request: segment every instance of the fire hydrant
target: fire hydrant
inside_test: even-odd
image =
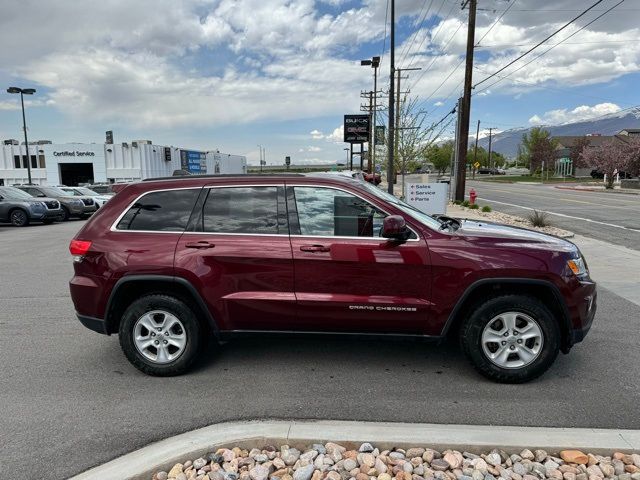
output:
[[[475,201],[477,197],[477,194],[475,190],[473,189],[472,188],[469,192],[470,203],[471,205],[475,204]]]

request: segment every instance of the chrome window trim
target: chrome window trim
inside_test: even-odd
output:
[[[304,184],[292,184],[286,183],[286,187],[315,187],[332,189],[341,191],[357,197],[366,202],[373,205],[376,208],[380,210],[388,216],[392,214],[384,209],[377,206],[367,199],[358,194],[346,189],[332,185]],[[377,237],[341,236],[306,235],[300,235],[290,235],[290,237],[299,238],[335,238],[339,239],[362,240],[380,239],[386,241],[390,241],[384,237]],[[407,239],[406,242],[419,242],[422,240],[419,234],[407,223],[407,228],[417,237],[414,239]]]
[[[180,234],[184,233],[184,229],[180,231],[147,230],[122,230],[115,228],[118,224],[135,203],[148,194],[168,191],[191,190],[202,190],[202,185],[197,187],[184,187],[170,188],[151,190],[144,192],[134,199],[121,213],[112,224],[110,228],[110,232],[125,233],[150,233],[173,234]]]
[[[110,232],[121,233],[171,234],[206,235],[224,236],[277,237],[302,238],[319,238],[368,241],[374,240],[389,241],[383,237],[332,236],[308,235],[272,234],[238,233],[202,232],[173,231],[151,230],[121,230],[116,228],[117,225],[133,205],[143,197],[152,193],[183,190],[198,190],[216,188],[270,187],[312,187],[325,188],[337,190],[353,195],[368,203],[372,202],[358,194],[346,189],[332,185],[327,185],[315,183],[300,183],[290,184],[286,182],[282,183],[278,182],[276,183],[272,183],[225,185],[208,185],[192,187],[181,187],[157,189],[144,192],[134,199],[123,211],[112,224],[110,228]],[[411,226],[407,225],[410,231],[414,233],[417,238],[413,239],[407,239],[406,242],[419,242],[423,240],[420,236]],[[392,215],[386,209],[375,206],[387,215]]]

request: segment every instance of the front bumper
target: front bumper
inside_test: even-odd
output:
[[[573,345],[584,340],[591,328],[597,311],[597,292],[595,282],[589,281],[582,282],[579,290],[580,300],[576,305],[572,330],[570,332],[570,344]]]
[[[85,205],[83,208],[83,214],[89,214],[94,213],[97,209],[95,203],[91,205]]]
[[[31,219],[35,221],[54,220],[59,219],[63,217],[63,213],[61,209],[48,209],[43,212],[31,213]]]

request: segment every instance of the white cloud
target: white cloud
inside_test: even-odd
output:
[[[439,101],[438,101],[434,103],[434,106],[439,107],[445,104],[443,103],[445,102]]]
[[[529,123],[533,125],[557,125],[589,120],[593,118],[600,117],[604,115],[616,113],[621,110],[621,107],[612,103],[601,103],[592,106],[584,105],[579,106],[571,110],[567,109],[559,109],[548,111],[540,116],[536,114],[529,119]]]
[[[316,129],[315,129],[311,131],[310,134],[314,140],[324,139],[324,134],[320,131]]]

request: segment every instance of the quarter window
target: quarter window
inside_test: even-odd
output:
[[[386,214],[364,200],[354,195],[336,189],[319,187],[294,187],[295,196],[301,235],[318,236],[379,237],[383,220]]]
[[[165,231],[184,231],[186,227],[198,195],[200,191],[199,189],[186,189],[182,190],[174,190],[149,193],[140,198],[126,213],[119,222],[116,228],[120,230]]]
[[[286,209],[284,201],[284,188],[273,186],[261,186],[257,187],[233,187],[211,188],[203,206],[202,219],[202,231],[214,233],[249,234],[288,234],[286,219]]]

